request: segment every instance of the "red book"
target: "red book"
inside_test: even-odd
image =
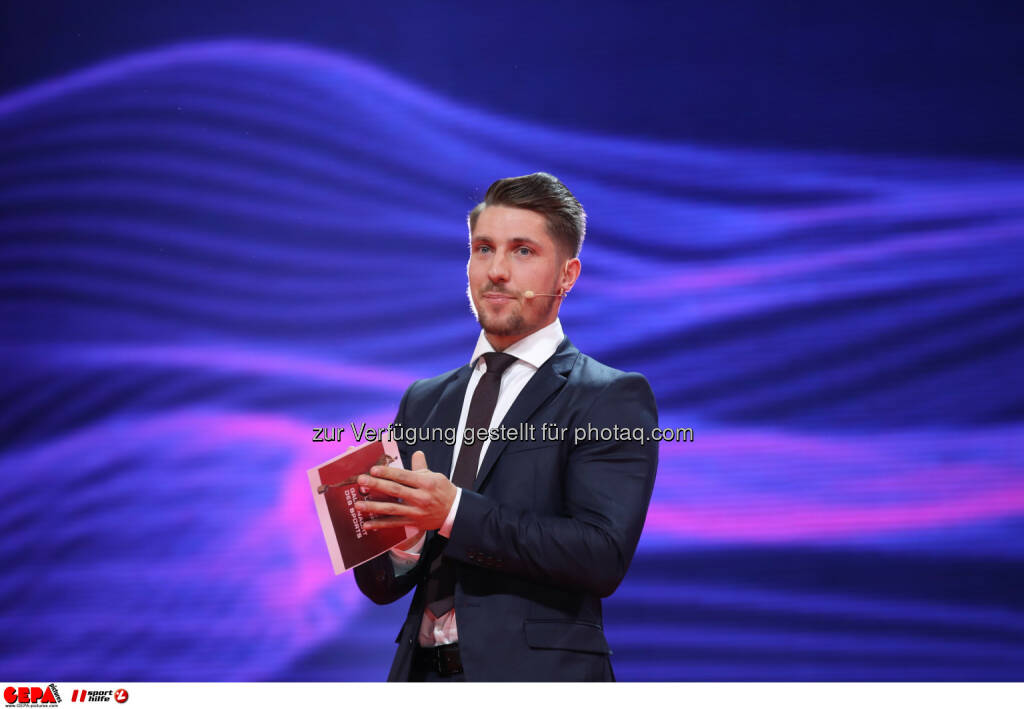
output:
[[[361,500],[379,500],[394,501],[394,499],[373,497],[361,492],[356,481],[359,474],[369,474],[370,468],[376,465],[402,466],[396,444],[390,440],[367,443],[312,468],[308,472],[315,504],[335,573],[338,574],[373,559],[418,533],[414,527],[368,530],[364,529],[364,522],[373,517],[355,509],[354,502]]]

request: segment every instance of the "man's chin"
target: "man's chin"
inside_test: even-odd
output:
[[[525,323],[519,318],[499,320],[485,317],[478,317],[479,324],[486,334],[501,337],[513,336],[523,334],[525,327]]]

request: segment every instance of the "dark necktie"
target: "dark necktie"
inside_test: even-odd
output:
[[[486,370],[478,382],[472,397],[466,421],[466,429],[489,428],[499,393],[502,374],[518,358],[504,353],[490,352],[482,355],[486,363]],[[426,590],[426,605],[438,619],[454,607],[454,595],[456,575],[456,563],[439,554],[432,562]],[[452,482],[460,488],[473,489],[478,469],[482,442],[474,436],[472,445],[468,445],[463,441],[452,475]]]

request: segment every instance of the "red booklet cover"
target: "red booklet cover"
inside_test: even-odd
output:
[[[359,500],[388,499],[369,496],[360,491],[356,478],[361,474],[369,474],[370,468],[376,465],[401,466],[397,447],[392,440],[367,443],[310,469],[308,474],[317,511],[335,573],[338,574],[368,561],[418,533],[413,527],[372,530],[366,530],[363,523],[372,517],[356,509],[353,504]]]

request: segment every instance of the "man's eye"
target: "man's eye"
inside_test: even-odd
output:
[[[517,252],[521,255],[529,255],[533,252],[527,247],[518,247]]]
[[[488,245],[480,244],[475,247],[475,250],[479,253],[486,253],[490,251],[490,247]]]

